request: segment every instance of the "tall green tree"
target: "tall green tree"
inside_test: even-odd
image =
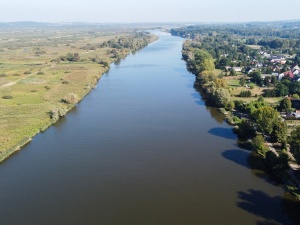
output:
[[[273,130],[274,126],[275,123],[278,122],[279,118],[279,115],[277,111],[273,108],[269,106],[266,106],[259,108],[253,113],[253,117],[259,129],[260,130],[265,133],[267,134],[271,134]]]
[[[300,126],[297,126],[295,130],[292,131],[290,137],[288,138],[288,142],[290,145],[290,150],[291,152],[294,156],[297,162],[300,163]]]
[[[243,77],[241,78],[240,79],[239,84],[242,86],[244,86],[246,82],[245,78]]]
[[[291,111],[292,104],[290,99],[286,97],[282,99],[280,103],[279,108],[280,111],[284,111],[288,113],[292,112]]]
[[[215,69],[214,63],[214,59],[213,58],[207,51],[201,50],[196,50],[195,54],[194,55],[194,59],[191,63],[191,65],[197,74],[201,73],[204,71],[211,71]]]
[[[265,145],[265,140],[263,136],[262,135],[259,135],[255,136],[252,142],[253,147],[256,152],[264,157],[265,157],[265,155],[268,150],[266,146]]]
[[[287,138],[287,125],[285,121],[278,120],[276,121],[275,121],[273,126],[273,130],[271,134],[271,137],[273,142],[277,142],[281,143],[284,148],[286,146]]]

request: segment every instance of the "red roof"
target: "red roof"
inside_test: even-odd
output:
[[[292,71],[287,71],[289,72],[285,72],[284,75],[287,76],[292,79],[294,78],[294,73],[293,75]]]

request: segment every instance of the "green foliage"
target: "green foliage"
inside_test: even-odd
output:
[[[279,111],[283,111],[291,113],[289,112],[291,112],[292,104],[290,99],[286,97],[285,98],[284,97],[280,103],[279,107],[278,108]]]
[[[291,152],[294,156],[298,164],[299,162],[300,164],[300,126],[297,126],[295,130],[292,131],[288,139],[288,143],[290,144],[290,150]]]
[[[260,71],[255,71],[250,74],[248,75],[251,77],[252,77],[253,82],[261,86],[263,85],[261,84],[263,84],[261,75]]]
[[[230,74],[228,75],[232,76],[236,76],[237,75],[236,71],[232,68],[230,71]]]
[[[10,95],[6,95],[2,96],[2,99],[10,99],[14,98]]]
[[[235,132],[237,133],[238,137],[246,139],[247,138],[251,138],[255,136],[255,130],[252,123],[248,120],[246,119],[242,119],[239,124],[238,127]]]
[[[244,86],[246,82],[245,78],[243,77],[241,78],[240,79],[239,84],[242,86]]]
[[[214,61],[212,56],[206,51],[202,50],[196,50],[195,54],[194,55],[194,61],[191,62],[191,66],[196,73],[197,74],[198,74],[204,71],[211,71],[215,69],[214,65]]]
[[[283,144],[284,147],[286,145],[287,137],[287,125],[285,121],[278,120],[274,122],[273,126],[273,130],[271,134],[271,138],[273,142],[278,142]]]
[[[257,124],[259,130],[267,134],[271,134],[273,130],[275,123],[277,123],[279,119],[279,115],[277,111],[273,108],[269,106],[265,106],[259,108],[254,112],[252,116]]]
[[[278,157],[277,157],[275,153],[271,151],[267,151],[265,155],[265,159],[267,164],[272,171],[277,174],[277,173],[284,172],[284,171],[289,169],[290,168],[289,163],[289,157],[286,152],[281,152]]]
[[[263,136],[262,135],[258,135],[254,137],[252,143],[253,147],[256,152],[264,157],[265,157],[265,155],[268,150],[266,146],[265,145],[265,141]]]
[[[245,91],[241,91],[240,93],[240,97],[251,97],[252,95],[251,91],[249,90]]]
[[[211,94],[211,99],[213,103],[216,107],[223,107],[230,103],[230,98],[231,98],[230,94],[227,89],[221,88],[217,88],[219,89],[213,88]]]

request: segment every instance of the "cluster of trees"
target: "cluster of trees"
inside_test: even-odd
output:
[[[98,47],[102,48],[109,47],[118,49],[122,49],[125,48],[130,49],[133,51],[135,51],[144,47],[147,46],[151,37],[148,32],[138,32],[134,34],[126,36],[118,37],[115,38],[104,42]]]
[[[227,88],[227,83],[217,75],[213,73],[215,68],[213,57],[207,51],[197,48],[187,41],[183,46],[182,54],[187,63],[187,67],[189,71],[197,75],[196,84],[199,84],[199,86],[203,91],[208,104],[213,106],[220,107],[224,107],[230,109],[234,107],[233,103],[231,100],[231,96]]]
[[[69,53],[71,52],[67,53],[65,56],[61,56],[60,55],[59,60],[62,61],[76,62],[80,61],[80,57],[79,53]]]
[[[252,95],[251,91],[249,90],[245,90],[247,91],[241,91],[240,93],[240,97],[251,97]]]
[[[280,97],[290,95],[300,96],[300,82],[296,82],[291,80],[288,78],[283,78],[281,82],[279,82],[276,84],[274,89],[267,90],[263,91],[265,92],[264,95],[266,97]]]

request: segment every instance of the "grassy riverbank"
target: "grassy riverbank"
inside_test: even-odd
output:
[[[92,89],[96,86],[102,74],[109,70],[109,64],[127,56],[131,52],[139,49],[156,40],[157,37],[145,33],[141,34],[130,30],[119,30],[121,31],[95,29],[91,30],[73,29],[46,29],[38,30],[33,28],[24,30],[5,29],[0,31],[0,133],[0,161],[2,161],[29,141],[38,133],[45,130],[63,116]]]

